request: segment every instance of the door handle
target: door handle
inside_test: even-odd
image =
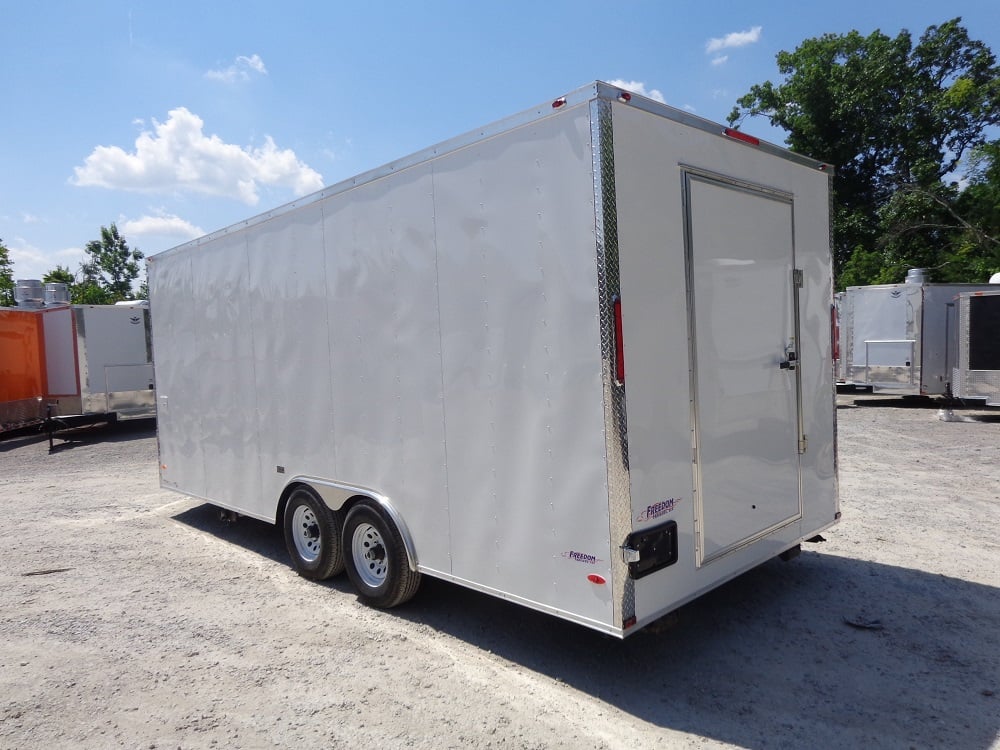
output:
[[[790,351],[786,353],[787,359],[780,362],[778,367],[783,370],[795,371],[797,364],[797,357],[795,351]]]

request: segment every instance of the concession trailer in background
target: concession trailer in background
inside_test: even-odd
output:
[[[837,383],[900,395],[928,396],[949,394],[953,369],[956,364],[950,356],[950,347],[955,331],[953,300],[961,293],[995,289],[988,284],[941,284],[927,283],[924,269],[910,269],[904,283],[850,287],[838,294],[836,334],[839,338],[837,365]]]
[[[786,557],[838,520],[831,327],[830,167],[599,81],[558,99],[148,259],[162,485],[237,513],[282,525],[294,568],[316,580],[346,571],[363,601],[383,608],[412,597],[422,575],[434,575],[622,638],[711,588],[778,555]]]
[[[962,292],[954,301],[955,317],[955,327],[952,383],[953,395],[957,398],[968,400],[983,400],[987,406],[1000,406],[1000,286],[994,283],[990,291]]]
[[[0,432],[50,420],[52,426],[73,426],[102,421],[155,416],[155,400],[149,329],[149,312],[144,302],[113,305],[69,305],[64,284],[48,284],[45,289],[38,280],[17,281],[17,307],[0,308]]]

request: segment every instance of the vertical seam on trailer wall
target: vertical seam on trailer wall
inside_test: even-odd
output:
[[[624,385],[615,381],[615,345],[614,298],[620,295],[620,275],[615,184],[612,104],[603,98],[591,102],[591,128],[595,201],[596,244],[598,279],[598,296],[601,339],[609,513],[612,584],[613,626],[620,627],[635,616],[635,588],[621,555],[621,547],[632,528],[628,460],[627,429]]]
[[[435,159],[430,161],[431,218],[433,235],[435,286],[438,333],[437,345],[440,374],[440,399],[444,464],[443,469],[448,542],[448,572],[454,573],[452,552],[452,521],[450,509],[450,474],[448,458],[447,411],[445,393],[445,376],[441,293],[440,252],[437,227],[436,194],[436,180]]]
[[[249,312],[247,319],[249,330],[251,373],[253,387],[254,401],[253,405],[255,418],[254,423],[255,432],[254,443],[257,447],[256,463],[257,467],[257,482],[259,487],[266,487],[265,478],[268,474],[263,463],[264,458],[261,443],[263,427],[261,418],[260,403],[260,383],[258,377],[258,356],[254,323],[255,299],[260,296],[256,294],[248,294]],[[248,290],[252,289],[251,280],[250,233],[243,233],[243,247],[245,286]]]
[[[326,224],[328,216],[325,203],[320,203],[320,238],[322,250],[323,290],[326,315],[326,328],[327,374],[329,381],[329,390],[328,394],[331,405],[336,403],[337,384],[335,381],[336,375],[332,367],[335,355],[332,348],[331,335],[333,316],[333,296],[330,292],[330,283],[329,254],[331,250],[327,245],[326,231]],[[336,437],[329,441],[330,461],[332,467],[332,476],[341,477],[338,456],[338,441]],[[328,419],[329,435],[336,436],[338,415],[336,409],[330,407],[325,417]]]

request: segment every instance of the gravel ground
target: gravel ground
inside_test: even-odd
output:
[[[962,421],[943,421],[936,409],[904,408],[901,400],[840,396],[839,421],[842,522],[790,563],[770,562],[696,601],[624,642],[454,586],[426,579],[415,601],[384,613],[359,605],[343,576],[324,584],[309,583],[290,569],[279,530],[254,520],[223,523],[211,507],[159,489],[153,425],[141,422],[96,429],[65,442],[50,456],[47,442],[31,436],[0,443],[0,748],[340,748],[355,747],[640,748],[1000,748],[1000,416],[956,411]]]

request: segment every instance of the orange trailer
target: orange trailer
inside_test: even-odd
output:
[[[46,372],[43,321],[39,311],[26,310],[0,309],[0,431],[23,423],[35,421],[44,417],[44,403],[48,396]]]

